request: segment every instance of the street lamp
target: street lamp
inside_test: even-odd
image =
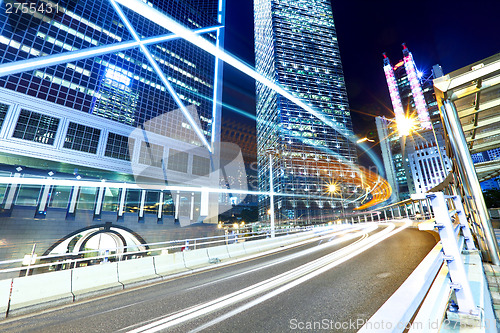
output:
[[[269,155],[269,174],[270,196],[270,210],[269,208],[268,213],[270,216],[270,220],[271,238],[275,238],[275,218],[274,199],[274,195],[273,174],[273,155],[278,155],[278,152],[274,149],[267,149],[266,151]]]
[[[327,185],[327,190],[331,195],[340,193],[340,197],[341,199],[340,204],[341,202],[342,216],[342,220],[345,216],[345,215],[343,199],[342,191],[337,183],[333,182]]]

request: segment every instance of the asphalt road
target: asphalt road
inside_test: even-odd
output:
[[[356,332],[358,328],[336,330],[339,324],[351,321],[357,324],[369,318],[391,295],[408,276],[435,244],[435,239],[431,234],[412,229],[406,229],[343,263],[336,262],[352,249],[366,241],[366,236],[357,236],[350,240],[334,245],[341,235],[334,235],[326,239],[275,254],[204,272],[110,295],[0,322],[0,332],[116,332],[145,331],[145,325],[151,324],[152,331],[185,332],[194,330],[210,332],[276,332],[307,331],[307,327],[325,328],[329,331]],[[210,304],[206,303],[231,294],[235,300],[228,298]],[[161,328],[161,320],[169,322],[170,327]],[[336,266],[330,269],[324,266],[333,262]],[[306,274],[318,275],[307,280]],[[313,267],[307,272],[303,272],[304,267]],[[375,235],[385,228],[369,233]],[[312,266],[311,262],[317,262],[319,266]],[[174,325],[177,319],[180,324]],[[243,297],[246,292],[249,296]]]

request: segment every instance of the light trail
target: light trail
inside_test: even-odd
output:
[[[169,30],[187,41],[218,58],[247,75],[251,77],[289,100],[326,124],[350,141],[355,144],[359,138],[350,131],[346,129],[339,127],[329,118],[323,113],[315,109],[273,81],[267,78],[248,65],[229,53],[217,48],[215,45],[195,34],[189,29],[183,26],[158,10],[138,0],[114,0],[117,2],[149,20]],[[370,151],[364,152],[379,166],[378,159],[374,153]],[[346,161],[346,165],[355,165],[350,161]]]
[[[268,293],[212,321],[193,330],[193,332],[197,332],[207,328],[244,311],[269,299],[305,282],[349,260],[378,244],[389,237],[402,231],[412,223],[408,221],[405,225],[395,230],[395,224],[388,224],[386,229],[357,243],[347,246],[342,249],[269,279],[263,281],[243,289],[221,297],[211,301],[194,306],[173,315],[143,326],[130,331],[128,333],[140,333],[144,332],[149,333],[158,332],[221,309],[256,296],[262,293],[268,292]]]

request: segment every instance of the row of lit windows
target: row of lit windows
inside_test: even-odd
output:
[[[12,137],[49,145],[53,145],[60,122],[59,118],[53,117],[28,110],[22,108]],[[67,149],[75,150],[89,153],[96,154],[102,130],[73,122],[69,122],[63,147]],[[134,139],[111,132],[108,135],[106,147],[104,155],[113,158],[130,161],[130,157],[135,141]],[[164,146],[142,141],[139,156],[139,163],[156,167],[162,167]],[[188,173],[188,153],[179,151],[174,149],[170,149],[167,168],[171,170]],[[194,155],[193,158],[192,171],[193,175],[208,176],[210,171],[210,159]],[[9,108],[6,104],[0,103],[0,118],[2,122]]]

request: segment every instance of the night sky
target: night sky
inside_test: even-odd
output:
[[[478,0],[474,1],[456,0],[383,1],[369,0],[332,0],[333,12],[355,133],[363,137],[375,127],[372,115],[391,115],[392,108],[383,70],[383,60],[382,53],[386,52],[393,64],[402,59],[402,48],[400,44],[405,43],[412,53],[418,68],[430,75],[432,66],[438,64],[442,65],[445,74],[492,55],[500,51],[500,0]],[[254,62],[253,29],[253,0],[227,0],[226,15],[226,50],[253,66]],[[224,102],[255,115],[255,82],[226,65],[224,71]],[[234,112],[225,109],[223,115],[233,119],[243,119]]]

